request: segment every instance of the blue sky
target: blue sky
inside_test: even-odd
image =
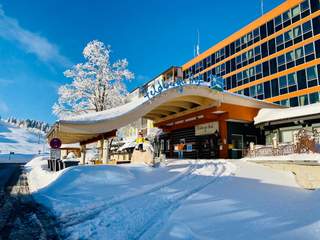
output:
[[[125,58],[129,61],[129,69],[134,73],[136,78],[127,84],[129,91],[142,84],[172,65],[181,65],[193,57],[193,47],[195,43],[197,28],[200,33],[200,53],[215,44],[260,16],[260,0],[239,1],[235,0],[216,1],[210,0],[200,0],[196,1],[186,0],[116,0],[112,1],[96,0],[57,0],[53,1],[37,0],[22,1],[18,0],[0,0],[0,116],[4,117],[13,116],[20,118],[29,118],[43,120],[52,123],[57,119],[51,112],[52,105],[57,99],[57,90],[60,85],[71,82],[62,75],[64,70],[76,63],[82,62],[82,50],[89,41],[96,39],[112,46],[114,59]],[[266,12],[279,4],[284,0],[264,0],[264,7]]]

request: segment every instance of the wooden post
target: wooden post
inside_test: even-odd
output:
[[[81,153],[81,164],[85,165],[84,164],[86,163],[85,158],[86,160],[86,145],[80,145]]]
[[[228,158],[228,152],[227,129],[227,121],[226,123],[225,118],[221,118],[219,121],[219,130],[221,138],[221,143],[219,151],[219,157],[222,158]]]
[[[103,163],[106,164],[108,163],[109,159],[109,139],[105,139],[107,140],[104,140],[104,144],[103,157]]]
[[[104,157],[104,147],[105,149],[104,139],[101,139],[100,141],[100,145],[99,148],[100,146],[99,151],[99,161],[103,161]]]

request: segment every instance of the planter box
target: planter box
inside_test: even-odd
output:
[[[66,160],[64,161],[63,162],[64,169],[65,168],[73,166],[78,166],[79,165],[79,161],[69,161]]]

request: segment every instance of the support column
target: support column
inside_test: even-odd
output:
[[[81,157],[81,164],[85,165],[83,164],[85,164],[86,152],[86,145],[80,145]]]
[[[99,146],[98,144],[99,149],[98,147],[99,151],[99,160],[103,162],[104,156],[104,149],[105,145],[104,143],[104,139],[100,139],[102,140],[99,140]]]
[[[105,139],[103,143],[103,149],[102,160],[104,164],[107,164],[109,160],[109,139]]]
[[[219,121],[219,130],[221,138],[221,143],[219,151],[219,157],[222,158],[228,158],[228,145],[227,134],[228,136],[227,127],[227,121],[226,123],[225,118],[221,118]]]

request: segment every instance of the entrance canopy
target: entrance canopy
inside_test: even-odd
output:
[[[241,112],[235,121],[243,121],[252,122],[259,109],[264,108],[281,108],[280,106],[229,92],[221,92],[211,89],[206,86],[184,86],[181,92],[176,88],[170,89],[150,99],[141,97],[136,100],[115,108],[100,112],[90,113],[59,120],[56,123],[47,136],[49,140],[55,137],[59,138],[64,144],[79,142],[85,144],[100,139],[114,136],[117,129],[125,126],[142,117],[153,120],[156,125],[160,126],[162,122],[167,122],[171,119],[180,118],[189,114],[207,109],[211,109],[212,113],[221,114],[228,112],[232,113]]]

